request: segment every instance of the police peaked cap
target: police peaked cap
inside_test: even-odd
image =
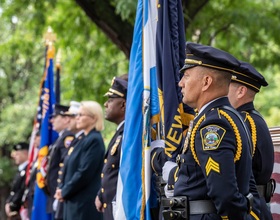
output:
[[[66,111],[64,115],[72,116],[76,116],[78,113],[78,111],[80,107],[80,103],[76,101],[70,101],[70,105],[68,111]]]
[[[67,113],[69,109],[69,106],[59,105],[61,104],[55,104],[54,111],[55,112],[51,115],[54,116],[60,115],[63,116],[67,116]]]
[[[186,57],[184,66],[181,68],[180,72],[182,73],[187,69],[191,68],[195,66],[200,66],[204,67],[213,68],[219,70],[231,72],[239,66],[239,62],[235,57],[230,54],[226,52],[213,47],[199,44],[190,42],[186,42]]]
[[[29,148],[29,144],[24,142],[21,142],[19,143],[15,145],[14,145],[13,149],[16,151],[21,150],[28,150]]]
[[[268,84],[265,79],[253,66],[248,63],[241,61],[240,62],[240,66],[234,72],[232,76],[232,82],[237,82],[242,84],[248,87],[256,92],[259,92],[261,86],[267,86]]]
[[[127,88],[128,82],[125,80],[118,77],[114,77],[112,81],[112,82],[111,86],[109,90],[104,96],[107,96],[109,98],[118,98],[120,97],[126,99],[127,92]]]

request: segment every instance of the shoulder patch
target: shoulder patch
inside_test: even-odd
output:
[[[74,138],[73,136],[67,136],[64,140],[64,146],[67,148],[70,146]]]
[[[111,155],[114,155],[116,152],[122,138],[122,137],[123,136],[119,135],[116,140],[111,149]]]
[[[204,151],[209,150],[215,150],[219,147],[220,143],[224,136],[226,132],[227,131],[223,128],[219,126],[215,125],[208,125],[200,130],[200,133],[202,141],[203,149]]]

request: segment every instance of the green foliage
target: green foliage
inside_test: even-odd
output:
[[[1,157],[0,164],[0,188],[5,185],[10,184],[11,180],[12,180],[16,170],[16,166],[13,166],[13,165],[10,159],[6,157]]]
[[[124,20],[128,20],[133,24],[136,13],[137,1],[133,0],[113,0],[113,5],[115,5],[116,9],[116,13],[121,15],[122,19]]]
[[[252,63],[258,71],[264,75],[269,84],[267,88],[262,88],[261,92],[257,95],[255,102],[256,107],[264,116],[267,119],[270,126],[280,125],[280,121],[276,111],[280,106],[280,101],[277,95],[280,89],[279,82],[279,77],[280,41],[279,35],[280,31],[279,12],[280,14],[280,1],[259,1],[245,0],[241,2],[237,0],[219,0],[217,1],[210,1],[197,15],[193,20],[188,20],[190,23],[187,32],[187,40],[201,43],[211,45],[229,52],[239,59]]]
[[[103,95],[107,90],[110,85],[112,77],[116,75],[120,75],[127,72],[128,66],[128,61],[124,55],[91,21],[74,1],[39,1],[13,0],[11,1],[4,1],[1,5],[0,17],[1,19],[0,29],[1,33],[0,40],[0,76],[1,82],[0,87],[1,91],[0,98],[0,118],[1,122],[0,127],[1,137],[0,142],[0,146],[11,145],[19,141],[27,141],[31,132],[33,119],[36,113],[36,108],[39,97],[39,85],[43,74],[45,46],[43,36],[49,26],[52,28],[57,38],[55,45],[56,49],[61,50],[62,54],[61,67],[61,100],[62,104],[69,104],[69,100],[97,100],[102,106],[106,99]],[[111,131],[114,127],[109,125],[107,129],[103,133],[105,137],[111,135]]]

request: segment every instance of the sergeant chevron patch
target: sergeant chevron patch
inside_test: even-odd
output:
[[[213,171],[219,173],[220,173],[220,170],[219,163],[218,163],[215,161],[210,157],[209,158],[207,162],[205,168],[207,177],[211,171]]]

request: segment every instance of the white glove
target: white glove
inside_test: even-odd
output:
[[[167,163],[166,161],[162,169],[162,178],[166,183],[168,180],[170,171],[176,166],[177,166],[177,163],[171,161],[167,161]]]
[[[53,209],[53,211],[56,211],[57,210],[58,202],[58,201],[59,200],[55,199],[52,205]]]
[[[174,190],[168,190],[167,187],[167,183],[164,188],[165,194],[166,197],[169,198],[174,196]]]
[[[112,210],[113,218],[116,219],[116,212],[117,208],[116,205],[116,201],[112,201]]]
[[[165,141],[163,140],[154,140],[156,141],[152,141],[151,144],[151,151],[155,148],[164,148],[165,146]]]

